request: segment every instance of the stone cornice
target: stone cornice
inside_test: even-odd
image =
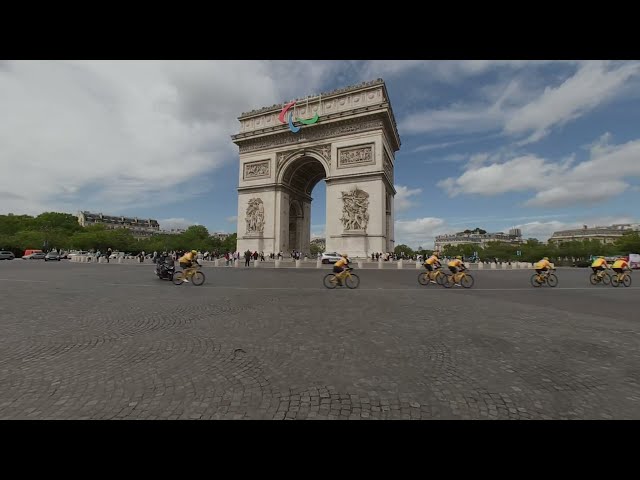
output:
[[[389,141],[394,149],[399,150],[398,138],[393,138],[393,132],[389,114],[379,110],[371,115],[352,118],[346,118],[340,121],[322,123],[306,128],[295,134],[291,132],[285,127],[277,127],[271,131],[275,133],[256,136],[253,131],[252,134],[238,134],[233,137],[234,142],[238,145],[240,154],[295,145],[314,141],[323,140],[335,137],[376,130],[385,130]]]
[[[313,97],[325,97],[329,99],[335,96],[353,92],[373,86],[384,85],[384,80],[380,78],[378,79],[337,89],[327,92],[321,93]],[[250,117],[278,111],[283,108],[283,106],[291,101],[285,101],[280,104],[275,104],[271,106],[253,110],[248,112],[244,112],[237,118],[240,120]],[[299,98],[292,101],[298,102],[307,100],[307,98]]]
[[[393,185],[389,180],[388,176],[383,172],[371,172],[369,173],[354,174],[339,176],[334,176],[330,178],[325,179],[327,184],[327,185],[334,184],[342,184],[358,182],[358,181],[377,180],[382,179],[386,185],[387,189],[389,189],[395,197],[396,191]]]
[[[261,185],[238,187],[237,189],[239,193],[271,193],[275,191],[284,191],[291,195],[297,196],[309,201],[312,201],[312,197],[304,192],[285,184],[270,183]]]

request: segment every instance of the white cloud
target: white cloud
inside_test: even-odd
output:
[[[449,229],[442,218],[426,217],[413,220],[397,220],[394,225],[395,235],[395,245],[405,244],[413,248],[421,246],[426,249],[432,249],[434,245],[435,236],[446,233]]]
[[[411,197],[419,195],[423,191],[420,188],[412,189],[406,186],[395,185],[396,193],[394,200],[394,207],[396,212],[399,212],[407,210],[413,206],[417,205],[416,203],[411,201]]]
[[[340,65],[335,62],[193,61],[9,61],[0,68],[0,169],[20,172],[29,181],[28,195],[24,195],[25,186],[12,175],[0,176],[0,192],[4,192],[0,208],[3,212],[34,213],[54,209],[65,211],[104,209],[124,211],[148,205],[176,202],[207,191],[212,186],[196,179],[236,159],[237,148],[230,140],[230,135],[238,131],[237,117],[241,112],[315,90]],[[278,73],[287,69],[295,74],[283,76]]]
[[[455,104],[446,109],[437,109],[411,114],[400,121],[398,127],[403,134],[411,134],[435,132],[442,133],[446,132],[467,133],[476,133],[500,129],[504,123],[505,117],[504,113],[498,110],[492,110],[485,105],[479,104],[474,105],[464,104]]]
[[[479,162],[467,164],[466,169],[459,177],[448,177],[437,184],[453,197],[462,193],[490,196],[508,192],[525,191],[532,191],[536,193],[524,205],[549,207],[576,204],[585,204],[603,201],[621,194],[629,188],[631,179],[640,177],[640,139],[617,145],[609,145],[610,135],[604,135],[590,149],[590,159],[576,164],[574,155],[557,162],[530,155],[526,155],[504,161],[497,157],[481,156]],[[492,163],[485,165],[489,159]]]
[[[194,221],[188,220],[184,218],[170,218],[166,219],[158,220],[159,225],[162,230],[178,229],[185,229],[193,225],[199,225],[199,223]]]
[[[228,223],[237,223],[238,217],[236,216],[230,216],[225,219]]]
[[[544,77],[536,77],[533,81],[530,76],[482,86],[474,101],[452,104],[447,107],[415,112],[401,119],[398,126],[404,134],[433,133],[449,133],[464,134],[499,131],[506,135],[518,137],[529,136],[519,144],[535,142],[547,135],[553,127],[561,126],[584,115],[611,100],[629,94],[629,89],[625,88],[640,71],[640,62],[615,62],[588,61],[584,62],[568,62],[578,65],[577,71],[558,85],[540,84]],[[468,75],[498,67],[502,63],[480,61],[475,63],[455,63],[439,67],[441,72],[454,71],[462,78]],[[508,63],[517,68],[531,66],[529,62]]]
[[[518,228],[522,230],[523,238],[536,238],[545,241],[556,231],[582,228],[584,224],[589,227],[600,226],[607,226],[615,224],[638,223],[640,220],[622,216],[618,217],[610,216],[605,216],[601,217],[588,217],[578,220],[570,222],[550,221],[545,222],[535,221],[516,225],[512,228]]]
[[[493,195],[514,191],[533,189],[539,186],[531,179],[553,175],[559,173],[560,169],[557,165],[546,163],[544,159],[533,156],[524,156],[502,163],[494,163],[490,165],[469,169],[456,179],[449,178],[438,183],[452,197],[462,193],[470,194]]]
[[[505,125],[505,132],[513,134],[533,132],[527,141],[536,141],[546,135],[553,126],[562,125],[585,114],[615,96],[621,94],[621,87],[632,77],[640,73],[640,63],[625,64],[617,68],[609,68],[609,62],[592,61],[584,63],[574,76],[569,78],[556,88],[546,88],[543,94],[533,101],[511,113]]]
[[[375,60],[364,63],[363,75],[369,77],[386,76],[390,77],[399,76],[408,72],[416,72],[425,80],[431,79],[449,83],[462,81],[467,78],[480,75],[496,69],[505,69],[516,70],[524,68],[536,68],[553,62],[560,63],[559,61],[504,60],[444,60],[440,61],[420,60]],[[561,63],[573,64],[577,62],[570,61]]]

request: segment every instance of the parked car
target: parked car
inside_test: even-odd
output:
[[[341,257],[338,253],[334,252],[326,252],[322,254],[321,259],[321,263],[324,264],[334,263],[338,261]]]
[[[56,252],[50,252],[46,254],[44,258],[45,261],[59,261],[61,260],[61,256]]]
[[[8,251],[0,251],[0,260],[11,260],[15,259],[15,255],[12,252]]]
[[[26,259],[24,260],[31,259],[45,259],[46,255],[44,252],[36,252],[28,255],[23,256],[22,259]]]
[[[80,255],[86,255],[90,252],[82,251],[74,251],[76,252],[71,252],[67,254],[67,258],[70,259],[75,256]]]

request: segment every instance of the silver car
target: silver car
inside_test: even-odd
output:
[[[341,257],[338,253],[334,252],[326,252],[322,254],[321,259],[321,263],[324,264],[334,263],[338,261]]]
[[[12,252],[8,251],[0,251],[0,260],[11,260],[15,259],[15,255]]]

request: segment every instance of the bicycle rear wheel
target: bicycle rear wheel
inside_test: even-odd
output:
[[[324,286],[329,289],[335,289],[337,285],[337,280],[334,274],[330,273],[324,276],[323,282]]]
[[[467,274],[465,274],[462,278],[460,284],[465,288],[471,288],[474,284],[474,279],[471,275]]]
[[[612,287],[616,287],[618,286],[620,282],[617,274],[611,277],[611,285]]]
[[[630,276],[629,275],[625,275],[623,278],[623,282],[622,282],[625,287],[629,287],[631,285],[632,281]]]
[[[428,272],[421,272],[418,276],[418,282],[420,285],[427,286],[431,283]]]
[[[553,274],[549,274],[549,275],[547,278],[547,282],[550,287],[556,287],[558,283],[558,279],[557,276]]]
[[[183,272],[178,271],[180,272],[175,272],[173,276],[172,281],[174,284],[175,285],[181,285],[183,282],[184,273],[183,275]]]
[[[202,285],[204,283],[205,279],[205,274],[200,271],[196,271],[191,278],[193,285],[198,286]]]
[[[533,287],[537,287],[536,288],[541,286],[541,284],[538,279],[538,274],[534,274],[531,276],[531,280],[530,280]]]
[[[589,280],[592,285],[597,285],[595,284],[599,283],[599,278],[598,280],[597,274],[593,273],[590,276]]]
[[[351,274],[350,276],[346,277],[345,282],[346,286],[351,289],[355,289],[359,287],[360,281],[359,277],[355,274]]]

